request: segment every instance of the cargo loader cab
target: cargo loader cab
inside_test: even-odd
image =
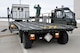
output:
[[[67,7],[63,7],[65,8],[57,8],[54,10],[55,11],[50,14],[52,15],[51,18],[52,18],[51,22],[53,23],[57,23],[62,24],[71,25],[76,27],[76,26],[75,13],[74,13]]]

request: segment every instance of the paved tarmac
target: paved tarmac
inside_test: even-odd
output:
[[[80,24],[78,24],[78,28],[73,31],[72,33],[70,32],[68,32],[69,36],[69,42],[67,44],[63,45],[57,43],[56,40],[53,40],[49,43],[48,43],[44,41],[39,40],[34,42],[33,45],[34,46],[30,49],[25,49],[23,48],[23,44],[20,43],[19,36],[16,34],[11,34],[9,31],[9,30],[4,31],[6,32],[1,32],[1,30],[5,29],[6,27],[8,29],[8,22],[0,22],[0,48],[0,53],[80,53]]]

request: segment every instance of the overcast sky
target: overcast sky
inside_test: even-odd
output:
[[[36,14],[34,7],[35,4],[40,4],[40,5],[42,9],[41,8],[41,13],[50,13],[51,11],[51,10],[55,9],[56,6],[61,7],[61,5],[65,5],[63,6],[68,7],[73,11],[73,0],[22,0],[21,3],[24,4],[29,4],[30,8],[30,16],[35,16],[35,12]],[[1,18],[2,16],[6,17],[7,15],[7,7],[10,7],[11,9],[12,4],[19,4],[20,2],[20,0],[0,0],[0,14]]]

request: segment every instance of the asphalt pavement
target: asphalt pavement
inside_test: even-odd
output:
[[[33,43],[33,47],[30,49],[25,49],[23,48],[23,44],[20,43],[20,40],[18,35],[16,34],[10,33],[9,29],[8,31],[8,22],[0,22],[0,49],[0,53],[80,53],[80,24],[78,24],[78,28],[76,30],[75,28],[73,32],[68,32],[69,36],[69,42],[68,43],[63,45],[59,44],[58,44],[56,40],[53,40],[49,43],[46,42],[41,40],[38,40]],[[3,29],[7,29],[5,32],[1,32]]]

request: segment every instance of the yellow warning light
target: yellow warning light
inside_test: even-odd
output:
[[[49,29],[52,29],[53,27],[54,26],[49,26]]]
[[[57,27],[57,26],[53,26],[55,30]]]
[[[44,29],[48,28],[46,27],[48,26],[44,26]]]

